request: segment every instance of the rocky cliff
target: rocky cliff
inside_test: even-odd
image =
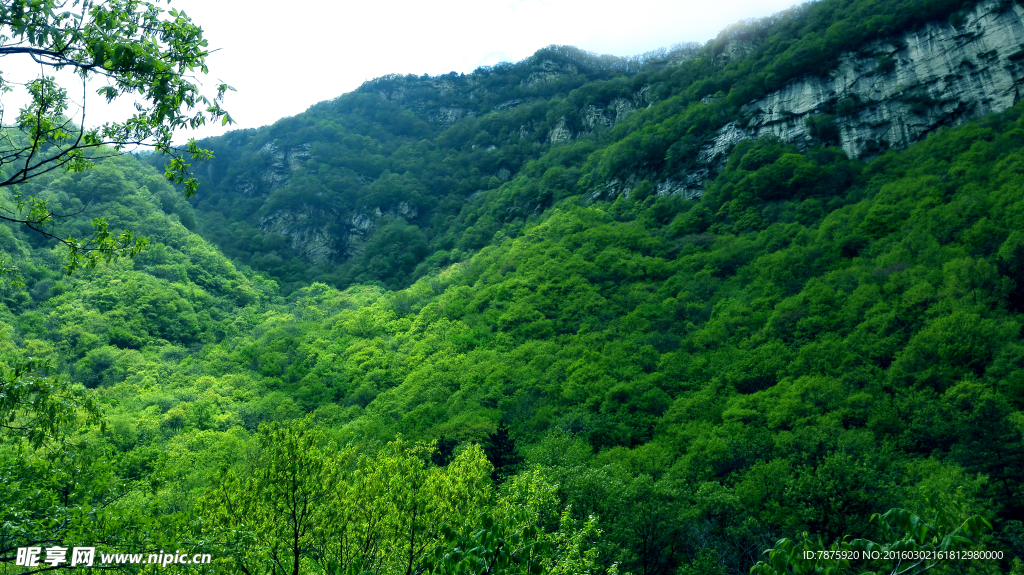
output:
[[[1009,108],[1019,100],[1024,78],[1024,8],[1014,3],[992,0],[977,4],[971,11],[945,23],[932,24],[891,41],[870,43],[857,52],[845,53],[829,76],[804,78],[741,108],[741,116],[720,129],[713,140],[703,147],[698,158],[703,167],[664,181],[661,189],[698,198],[709,173],[724,160],[732,146],[743,139],[775,136],[802,146],[821,138],[834,140],[853,158],[876,154],[889,147],[904,147],[943,126],[959,125],[976,117]]]

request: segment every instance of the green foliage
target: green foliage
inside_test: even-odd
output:
[[[617,573],[616,565],[604,570],[597,564],[598,550],[588,546],[589,541],[601,533],[596,526],[596,518],[591,517],[581,524],[573,519],[567,508],[558,517],[557,532],[544,532],[543,525],[555,502],[554,486],[547,484],[536,471],[513,479],[503,497],[497,504],[495,514],[481,513],[474,522],[459,530],[446,526],[444,530],[444,543],[437,545],[425,563],[426,571],[431,574],[449,574],[456,575],[482,573],[536,575],[547,574],[566,574]]]
[[[131,146],[148,146],[171,157],[165,170],[168,181],[184,185],[186,196],[194,193],[198,184],[184,160],[185,153],[195,159],[211,159],[211,152],[190,141],[182,150],[171,144],[174,130],[199,126],[210,120],[232,121],[219,104],[229,86],[221,84],[213,100],[201,94],[191,74],[208,71],[205,62],[208,51],[201,30],[183,12],[167,11],[151,3],[117,1],[84,3],[80,11],[65,10],[65,2],[16,0],[0,6],[0,22],[10,33],[2,39],[4,58],[28,58],[40,68],[38,77],[23,80],[29,99],[12,124],[4,130],[0,152],[0,188],[18,186],[54,171],[78,174],[95,166],[96,159],[114,155]],[[30,196],[23,200],[18,192],[13,193],[15,208],[0,216],[2,220],[23,225],[68,247],[68,273],[83,265],[89,267],[124,256],[136,256],[147,242],[128,231],[113,237],[102,218],[95,219],[90,239],[62,238],[47,226],[65,215],[51,207],[48,200]],[[67,115],[72,103],[67,90],[47,75],[48,71],[72,68],[84,83],[99,76],[107,83],[97,91],[108,103],[124,98],[133,99],[137,112],[124,120],[108,122],[98,128],[86,129],[84,101],[80,118]],[[14,90],[19,78],[0,77],[0,94]]]
[[[975,2],[887,0],[883,3],[829,0],[805,4],[766,18],[735,25],[704,46],[683,46],[630,59],[591,55],[571,47],[550,46],[519,63],[482,68],[469,75],[386,76],[265,129],[236,133],[203,143],[218,154],[203,180],[208,192],[196,201],[204,233],[231,257],[277,279],[286,293],[318,280],[339,288],[372,282],[390,289],[404,289],[424,275],[435,273],[502,238],[519,236],[525,226],[559,201],[609,199],[636,186],[635,180],[673,178],[708,166],[696,162],[718,129],[732,121],[743,122],[742,106],[801,76],[827,74],[843,51],[857,51],[865,42],[888,38],[971,7]],[[734,188],[746,189],[763,201],[836,197],[848,188],[860,169],[838,151],[841,119],[857,112],[862,103],[847,97],[836,103],[836,115],[820,114],[807,119],[810,143],[827,147],[814,154],[799,154],[790,147],[772,162],[756,175],[735,173],[722,201],[732,203],[728,218],[742,229],[759,229],[765,219],[777,219],[776,206],[750,207]],[[643,209],[656,219],[673,219],[682,209],[668,198],[651,198],[652,189],[631,191],[612,212],[617,219],[632,219]],[[837,207],[813,201],[792,210],[805,225]],[[886,73],[896,60],[885,55],[877,72]],[[731,45],[746,47],[743,57],[726,48]],[[389,250],[398,241],[409,250]]]
[[[33,447],[37,448],[48,442],[56,441],[68,426],[76,422],[79,412],[94,419],[98,416],[98,410],[92,399],[51,374],[54,367],[52,358],[26,356],[10,339],[10,326],[3,324],[6,331],[2,345],[3,358],[0,362],[0,428],[5,443],[17,444],[19,440],[25,440]]]
[[[223,527],[223,537],[230,537],[237,548],[235,560],[239,569],[244,572],[299,573],[302,559],[311,554],[314,545],[328,538],[326,530],[331,522],[336,467],[332,446],[326,443],[322,432],[311,426],[309,420],[299,420],[294,424],[283,426],[276,424],[262,426],[258,436],[257,450],[249,466],[251,470],[247,476],[226,473],[206,504],[212,528]]]
[[[939,566],[969,562],[969,552],[982,550],[978,544],[992,527],[991,523],[981,515],[971,515],[962,501],[962,494],[958,497],[926,493],[928,509],[924,518],[901,508],[894,508],[883,514],[874,514],[871,519],[880,527],[881,543],[863,539],[845,540],[825,546],[820,537],[814,540],[805,531],[799,541],[780,539],[773,548],[765,552],[768,558],[752,567],[751,573],[762,575],[775,575],[785,573],[801,574],[805,573],[826,574],[847,573],[857,564],[859,569],[868,564],[878,569],[871,572],[898,574],[920,574]]]
[[[489,501],[489,490],[485,480],[490,469],[479,449],[465,450],[445,468],[427,466],[431,448],[396,440],[377,453],[359,454],[351,447],[339,450],[308,417],[282,425],[261,426],[255,453],[246,465],[223,473],[221,481],[206,494],[203,504],[214,539],[224,541],[225,549],[233,555],[232,565],[245,572],[298,572],[311,569],[326,573],[348,572],[411,573],[440,535],[442,525],[460,523]]]
[[[518,465],[522,462],[522,458],[518,453],[514,441],[510,436],[508,426],[502,422],[493,433],[489,435],[485,444],[485,452],[493,468],[492,477],[496,482],[501,482],[516,473]]]
[[[826,68],[828,54],[954,9],[950,4],[892,2],[893,14],[869,13],[867,4],[826,1],[730,30],[722,39],[754,39],[751,58],[722,62],[717,41],[677,66],[652,57],[645,66],[552,48],[527,62],[478,72],[487,89],[475,93],[468,78],[386,78],[267,130],[233,133],[210,144],[223,159],[202,176],[217,190],[190,204],[157,173],[132,157],[103,158],[91,172],[40,174],[18,190],[55,213],[76,214],[91,201],[114,229],[134,229],[151,241],[136,257],[62,274],[68,259],[22,228],[0,228],[0,254],[22,283],[0,287],[0,360],[7,369],[0,463],[3,550],[53,540],[63,545],[98,537],[121,549],[205,548],[216,551],[215,571],[347,573],[610,572],[661,575],[766,570],[892,570],[891,564],[802,563],[802,550],[985,549],[1004,552],[1004,560],[966,566],[976,572],[1019,569],[1024,471],[1024,400],[1022,184],[1024,107],[936,133],[905,151],[890,150],[865,163],[829,146],[830,123],[857,112],[860,102],[837,102],[836,117],[812,120],[819,140],[802,149],[769,138],[737,145],[699,202],[664,194],[653,178],[684,163],[743,100],[795,75]],[[652,105],[588,134],[570,111],[634,96],[647,83]],[[306,226],[320,246],[346,252],[346,260],[306,266],[288,226]],[[443,81],[474,116],[442,126],[431,82]],[[337,246],[336,215],[352,206],[373,225]],[[91,237],[89,218],[61,219],[62,237]],[[550,83],[527,81],[546,65],[563,75]],[[558,124],[575,138],[553,145],[547,135]],[[412,110],[399,95],[417,92],[424,110]],[[953,573],[965,565],[945,562],[930,571]]]

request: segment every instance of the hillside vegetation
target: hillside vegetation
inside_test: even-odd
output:
[[[210,143],[220,159],[210,165],[193,206],[141,157],[110,158],[85,174],[47,174],[21,187],[21,193],[48,199],[57,213],[82,213],[63,222],[62,235],[84,234],[94,213],[149,238],[151,245],[137,257],[63,275],[61,252],[23,229],[0,227],[0,254],[19,265],[22,280],[1,287],[0,354],[5,382],[33,381],[32,396],[0,395],[0,554],[28,545],[98,545],[115,553],[212,553],[211,573],[536,573],[731,574],[762,572],[810,573],[827,565],[780,561],[788,549],[823,549],[861,538],[901,548],[1001,552],[1001,558],[939,561],[931,573],[1021,573],[1024,537],[1024,104],[872,158],[851,159],[824,139],[802,149],[770,137],[737,144],[698,200],[659,193],[646,174],[626,193],[592,194],[613,179],[677,169],[701,139],[755,95],[798,75],[821,72],[842,49],[937,18],[956,17],[959,3],[823,1],[726,31],[708,46],[652,55],[645,61],[599,58],[569,49],[548,49],[529,61],[450,79],[455,95],[444,101],[409,95],[430,79],[388,77],[267,129],[232,133]],[[260,217],[315,208],[324,214],[382,212],[359,249],[312,266],[285,236],[260,230]],[[633,97],[645,85],[650,103],[618,123],[564,140],[517,136],[520,125],[545,135],[590,103]],[[307,155],[280,180],[264,179],[273,152],[308,145]],[[879,558],[838,563],[833,574],[926,568]],[[576,74],[553,83],[525,82],[545,60]],[[716,61],[728,40],[758,39],[744,58]],[[431,122],[443,104],[465,115],[447,126]],[[403,88],[417,109],[379,96]],[[509,110],[489,111],[513,98],[526,101]],[[153,566],[124,564],[125,572],[151,572]]]
[[[199,171],[204,193],[196,197],[199,231],[235,260],[277,278],[287,293],[317,280],[339,287],[372,283],[394,290],[461,260],[492,242],[496,232],[518,235],[525,221],[540,214],[564,197],[604,195],[607,184],[684,173],[695,166],[700,147],[723,125],[739,116],[741,106],[802,76],[829,72],[843,51],[860,49],[867,41],[892,37],[936,19],[954,18],[975,4],[945,0],[888,0],[884,2],[814,2],[771,17],[734,26],[703,47],[688,44],[630,59],[593,55],[571,47],[550,46],[521,63],[482,68],[469,75],[384,77],[371,81],[354,91],[263,129],[241,131],[206,142],[217,158]],[[816,118],[819,143],[833,144],[833,116]],[[405,250],[389,249],[400,242]]]

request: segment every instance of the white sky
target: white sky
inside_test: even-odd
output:
[[[390,73],[441,74],[453,71],[469,73],[478,66],[525,59],[538,49],[551,44],[573,45],[594,53],[629,56],[682,42],[706,42],[728,25],[742,19],[766,16],[792,6],[795,0],[616,0],[446,0],[431,2],[420,0],[357,1],[297,0],[268,2],[263,0],[172,0],[169,7],[184,11],[203,28],[211,49],[219,49],[208,58],[210,92],[220,79],[237,89],[226,97],[225,105],[237,123],[233,128],[258,127],[301,112],[313,104],[353,90],[364,81]],[[93,95],[88,104],[89,119],[98,123],[108,118],[106,104]],[[218,126],[199,130],[194,137],[217,135],[227,130]],[[7,78],[13,67],[3,58],[0,67]],[[5,98],[10,122],[15,102]]]

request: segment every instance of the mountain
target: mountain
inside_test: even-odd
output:
[[[149,166],[160,158],[127,156],[104,161],[88,174],[47,174],[22,188],[65,214],[68,235],[88,230],[91,212],[148,236],[152,246],[136,257],[62,276],[60,253],[23,229],[0,227],[0,255],[20,266],[23,282],[2,285],[0,354],[6,382],[28,372],[54,394],[8,411],[0,442],[0,552],[42,541],[71,546],[103,542],[111,554],[170,549],[213,554],[212,572],[393,573],[627,573],[650,575],[846,572],[1022,573],[1024,566],[1024,105],[1017,101],[1024,47],[1024,8],[1015,2],[821,1],[728,29],[714,40],[625,60],[552,46],[519,63],[440,77],[386,77],[269,127],[209,140],[216,160],[199,167],[200,192],[187,201]],[[33,418],[60,423],[33,444]],[[933,557],[909,565],[900,550]]]
[[[1018,99],[1022,22],[1017,4],[986,2],[963,8],[939,23],[927,16],[954,10],[932,3],[899,6],[893,15],[864,17],[860,4],[839,10],[810,3],[774,18],[733,27],[705,46],[687,45],[630,59],[591,55],[570,47],[550,47],[517,64],[505,64],[464,75],[378,78],[347,94],[264,129],[246,131],[206,142],[217,158],[203,169],[204,194],[194,203],[206,223],[203,232],[236,259],[274,276],[288,288],[319,279],[340,287],[373,281],[396,289],[485,245],[500,228],[542,212],[558,197],[577,194],[610,202],[648,179],[662,196],[700,197],[709,178],[721,171],[730,150],[739,140],[774,135],[803,149],[818,143],[840,146],[849,157],[872,157],[891,147],[903,148],[935,130],[1009,107]],[[543,172],[530,177],[529,163],[543,158],[570,170],[542,184]],[[502,204],[482,222],[472,202]],[[397,240],[410,247],[401,254],[388,253],[386,246]]]

